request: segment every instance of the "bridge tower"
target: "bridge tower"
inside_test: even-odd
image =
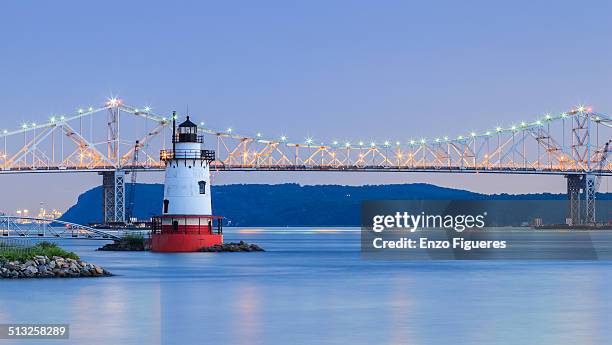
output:
[[[584,111],[581,108],[573,118],[571,136],[572,136],[571,153],[575,160],[579,169],[586,173],[567,175],[567,192],[569,203],[569,211],[568,216],[571,220],[573,225],[592,224],[596,223],[595,209],[596,187],[596,176],[591,173],[592,152],[591,141],[591,130],[592,114],[590,110]]]
[[[103,224],[121,223],[125,223],[125,170],[115,170],[113,171],[106,171],[101,173],[103,180],[103,193],[102,197],[103,205]]]
[[[116,168],[116,170],[103,172],[101,174],[103,178],[103,224],[121,223],[125,223],[125,170],[120,169],[121,164],[119,151],[120,149],[120,139],[119,135],[120,123],[120,108],[122,105],[122,101],[116,98],[112,98],[106,103],[108,107],[107,122],[107,156],[109,160]]]
[[[596,176],[593,174],[575,174],[566,176],[567,182],[567,193],[569,204],[569,209],[568,216],[571,220],[573,225],[592,224],[596,223],[595,205],[596,183]]]
[[[153,218],[151,250],[158,252],[194,252],[202,248],[222,243],[221,217],[212,215],[212,209],[210,189],[210,164],[215,158],[215,151],[203,149],[203,142],[202,137],[198,135],[198,128],[189,118],[176,128],[176,115],[173,113],[173,150],[161,150],[161,160],[166,163],[165,173],[164,196],[161,215]]]
[[[116,167],[120,167],[120,154],[119,156],[120,142],[119,132],[120,126],[120,108],[122,101],[118,99],[113,98],[107,102],[108,108],[107,136],[107,157]]]

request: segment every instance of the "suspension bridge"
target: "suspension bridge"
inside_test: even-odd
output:
[[[568,215],[574,224],[595,223],[595,207],[596,193],[602,176],[612,176],[612,164],[608,156],[609,146],[612,139],[612,117],[595,112],[589,106],[579,106],[558,114],[545,114],[530,121],[521,121],[508,126],[469,132],[453,137],[418,138],[398,141],[316,142],[310,138],[300,141],[292,141],[284,136],[272,138],[256,133],[249,135],[238,134],[231,128],[217,130],[206,128],[202,122],[200,132],[208,148],[216,151],[211,167],[215,171],[292,171],[478,173],[555,175],[566,178],[569,204]],[[52,115],[41,122],[24,122],[18,129],[0,129],[0,174],[53,173],[91,172],[102,175],[103,195],[103,218],[105,223],[121,223],[126,221],[126,175],[165,169],[163,161],[169,153],[172,117],[154,113],[150,107],[134,107],[117,98],[111,98],[98,107],[80,108],[69,114]]]

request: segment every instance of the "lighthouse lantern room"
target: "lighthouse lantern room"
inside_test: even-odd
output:
[[[223,242],[222,227],[222,217],[213,215],[212,210],[210,188],[210,164],[215,158],[215,152],[211,150],[204,150],[202,137],[198,135],[198,128],[187,115],[187,120],[176,127],[176,113],[173,113],[173,125],[172,150],[161,150],[160,158],[165,164],[165,173],[164,196],[162,208],[162,214],[153,218],[151,250],[157,252],[193,252]]]

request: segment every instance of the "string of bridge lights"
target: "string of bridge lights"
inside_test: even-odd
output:
[[[540,127],[547,123],[558,120],[563,120],[569,117],[584,113],[592,113],[592,107],[581,105],[568,112],[564,112],[557,115],[553,115],[549,113],[545,114],[542,119],[531,122],[527,122],[523,121],[518,124],[514,124],[509,127],[504,127],[498,126],[491,130],[480,132],[473,131],[465,135],[460,135],[455,138],[451,138],[447,136],[430,139],[422,138],[418,140],[412,139],[406,142],[386,140],[379,144],[375,141],[366,142],[361,140],[354,144],[349,141],[342,143],[335,139],[331,144],[332,147],[344,147],[348,149],[352,148],[375,147],[380,146],[384,147],[401,146],[407,144],[412,146],[433,143],[439,143],[462,142],[475,138],[482,137],[489,137],[495,134],[500,134],[506,132],[514,132],[535,127]],[[48,122],[41,124],[34,122],[22,124],[20,129],[12,131],[5,129],[2,130],[0,137],[5,137],[14,134],[34,129],[57,125],[59,123],[67,122],[102,110],[124,106],[123,101],[117,98],[109,98],[104,107],[96,108],[90,106],[86,108],[79,108],[76,115],[69,116],[63,115],[54,115],[49,118]],[[317,145],[312,137],[307,137],[303,143],[291,143],[286,135],[280,136],[277,140],[266,138],[265,139],[261,132],[257,132],[254,139],[259,142],[264,143],[282,143],[288,146],[313,147],[322,147],[329,146],[324,143]],[[157,121],[168,123],[172,117],[166,117],[160,116],[151,112],[152,108],[148,105],[140,109],[126,106],[126,108],[135,114],[143,114],[155,117]],[[246,137],[235,134],[234,129],[230,127],[223,131],[218,131],[204,128],[205,122],[200,122],[203,131],[209,134],[233,137],[237,139],[241,139]],[[596,116],[594,121],[600,121],[602,117]]]
[[[464,142],[476,137],[489,137],[495,134],[500,134],[506,132],[515,132],[526,129],[543,126],[547,123],[558,120],[563,120],[576,115],[584,113],[592,113],[592,107],[580,105],[569,112],[564,112],[555,116],[549,113],[545,114],[542,119],[531,122],[527,122],[523,121],[518,124],[514,124],[509,127],[505,127],[498,126],[493,130],[478,132],[473,131],[464,136],[460,135],[455,138],[449,138],[448,136],[440,137],[430,140],[423,138],[419,140],[412,139],[403,144],[416,145],[434,143]],[[288,146],[311,147],[315,148],[328,146],[324,143],[318,145],[314,143],[314,139],[310,137],[306,138],[303,143],[295,143],[289,142],[287,136],[283,135],[278,140],[264,139],[259,131],[256,135],[256,141],[263,143],[272,143],[276,142],[283,143]],[[358,148],[383,146],[384,147],[401,146],[403,142],[399,141],[392,142],[387,140],[378,145],[374,140],[368,143],[362,141],[356,142],[357,147],[350,142],[341,143],[335,139],[332,143],[332,147]],[[242,139],[247,137],[236,134],[233,128],[229,127],[224,131],[217,131],[209,129],[204,129],[204,132],[215,135],[229,136],[238,139]],[[593,119],[598,122],[603,119],[598,115]],[[205,125],[202,121],[201,126]]]

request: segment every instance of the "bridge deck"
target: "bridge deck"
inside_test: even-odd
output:
[[[430,166],[418,167],[365,165],[367,166],[320,166],[298,165],[261,165],[257,166],[247,165],[226,165],[218,163],[211,166],[212,171],[281,171],[291,172],[293,171],[306,172],[411,172],[415,173],[419,172],[424,173],[479,173],[502,174],[527,174],[550,175],[568,175],[585,174],[587,171],[580,169],[520,168],[512,167],[453,167]],[[0,170],[0,174],[46,173],[105,172],[118,170],[113,166],[91,168],[85,167],[18,167]],[[135,170],[141,172],[160,172],[164,171],[164,166],[151,166],[149,167],[125,165],[120,169],[132,171]],[[607,169],[601,170],[592,170],[588,173],[599,176],[612,176],[612,171]]]

